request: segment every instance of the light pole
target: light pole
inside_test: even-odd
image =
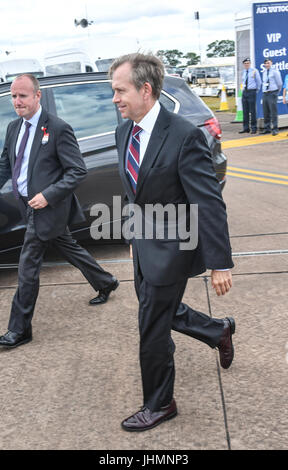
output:
[[[199,21],[198,22],[198,34],[199,48],[200,64],[202,63],[201,45],[200,26],[200,16],[198,11],[194,13],[195,20]]]

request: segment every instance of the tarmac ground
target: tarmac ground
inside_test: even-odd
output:
[[[210,286],[210,272],[189,281],[183,300],[196,309],[219,318],[232,315],[237,323],[234,337],[235,358],[229,370],[220,369],[218,351],[174,331],[176,372],[175,393],[178,409],[178,417],[144,433],[127,433],[121,429],[120,422],[143,405],[138,355],[137,299],[134,291],[132,263],[127,246],[88,247],[101,265],[120,279],[120,286],[105,305],[94,307],[87,302],[96,294],[77,269],[65,264],[43,266],[40,291],[33,321],[33,341],[13,350],[0,349],[0,450],[158,450],[286,450],[288,439],[287,387],[288,383],[288,319],[287,296],[288,274],[288,144],[287,129],[281,130],[282,139],[267,138],[238,135],[242,124],[233,122],[235,114],[217,113],[223,132],[223,150],[228,159],[228,179],[223,195],[227,208],[234,261],[233,287],[227,296],[218,298]],[[1,334],[5,333],[12,299],[17,283],[17,270],[0,271],[0,316]]]

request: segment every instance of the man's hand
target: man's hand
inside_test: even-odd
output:
[[[47,200],[45,198],[42,193],[38,193],[29,201],[28,202],[31,208],[36,209],[34,210],[45,208],[48,204]]]
[[[212,270],[211,275],[211,280],[212,286],[216,291],[217,296],[224,295],[229,292],[229,291],[232,286],[232,275],[230,270],[224,271],[222,271]]]

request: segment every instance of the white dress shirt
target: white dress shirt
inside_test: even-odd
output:
[[[142,162],[147,148],[152,132],[160,111],[161,107],[159,101],[156,101],[154,105],[151,109],[145,116],[137,125],[143,129],[139,135],[140,141],[140,166]],[[136,125],[135,121],[133,125]]]
[[[22,196],[26,197],[28,196],[27,187],[27,177],[29,161],[30,154],[35,134],[39,119],[42,111],[41,104],[39,109],[28,122],[32,125],[29,130],[29,135],[27,143],[25,149],[21,166],[20,174],[17,180],[18,187],[18,191]],[[23,118],[23,122],[18,136],[16,147],[16,156],[17,156],[22,138],[24,134],[25,130],[25,123],[26,119]]]
[[[156,101],[154,105],[151,109],[138,124],[136,123],[134,121],[134,125],[137,125],[143,129],[142,130],[139,135],[140,139],[140,166],[144,156],[155,124],[159,114],[161,107],[159,101]],[[216,269],[216,271],[229,271],[229,269]],[[129,144],[128,147],[129,149]]]

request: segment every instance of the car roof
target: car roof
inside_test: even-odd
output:
[[[203,124],[203,120],[211,118],[213,114],[211,111],[199,97],[194,93],[192,91],[183,78],[166,75],[164,76],[163,90],[175,97],[180,102],[181,110],[181,114],[189,118],[191,117],[194,124]],[[50,76],[39,77],[38,79],[40,84],[43,88],[50,85],[64,84],[82,82],[109,80],[108,72],[87,72],[85,73],[69,74]],[[10,90],[11,82],[0,83],[0,95],[11,91]],[[193,103],[193,108],[191,105],[191,100]]]

